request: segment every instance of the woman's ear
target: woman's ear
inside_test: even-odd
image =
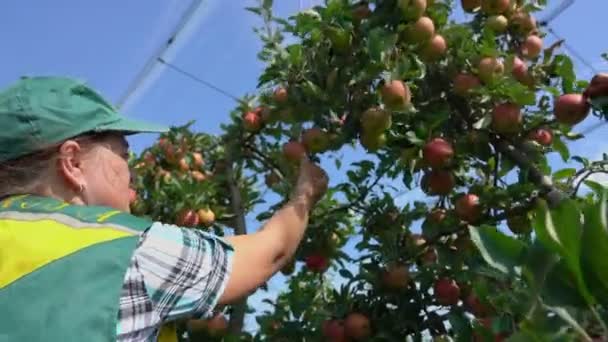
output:
[[[59,149],[57,164],[58,170],[59,173],[66,183],[69,188],[76,192],[81,192],[84,187],[86,187],[83,171],[81,167],[82,163],[82,148],[79,143],[73,140],[68,140],[61,145]]]

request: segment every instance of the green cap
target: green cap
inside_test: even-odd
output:
[[[148,132],[157,133],[168,131],[163,127],[129,119],[117,112],[103,97],[80,81],[62,77],[23,77],[16,83],[0,92],[0,162],[17,158],[37,151],[50,145],[87,133],[113,131],[123,132],[129,134]]]

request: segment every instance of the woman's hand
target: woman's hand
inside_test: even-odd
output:
[[[328,177],[325,171],[317,165],[313,163],[306,156],[302,158],[300,166],[299,175],[295,187],[295,192],[294,197],[299,198],[303,197],[310,201],[311,206],[317,203],[323,196],[326,192],[328,187]]]

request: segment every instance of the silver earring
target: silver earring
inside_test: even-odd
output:
[[[85,189],[85,185],[83,184],[79,184],[79,193],[83,193]]]

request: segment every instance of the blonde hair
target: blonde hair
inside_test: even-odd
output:
[[[43,183],[48,172],[59,156],[59,149],[66,141],[71,140],[77,141],[86,149],[91,148],[94,143],[103,141],[112,135],[117,134],[114,132],[103,132],[99,133],[88,133],[48,146],[42,148],[38,151],[18,158],[0,163],[0,198],[18,194],[29,194],[33,192],[36,187]]]

